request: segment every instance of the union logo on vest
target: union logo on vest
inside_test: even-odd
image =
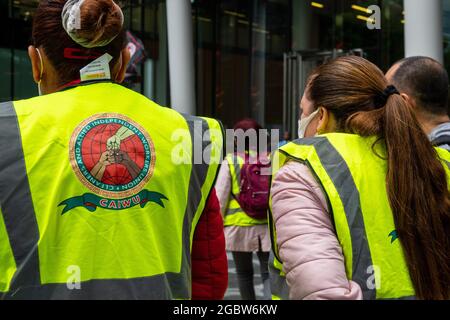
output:
[[[143,189],[153,176],[156,159],[154,145],[148,133],[138,124],[123,115],[107,113],[95,115],[84,121],[75,129],[70,142],[69,152],[71,165],[77,177],[92,193],[88,193],[65,200],[58,206],[65,206],[62,215],[78,207],[83,207],[92,212],[96,211],[98,207],[111,210],[123,210],[139,205],[143,208],[150,202],[155,203],[164,208],[163,200],[169,200],[163,194]]]

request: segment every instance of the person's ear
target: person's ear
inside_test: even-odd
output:
[[[317,129],[317,133],[320,134],[326,133],[328,130],[330,119],[330,113],[326,108],[320,107],[319,110],[319,121]]]
[[[415,109],[417,107],[416,103],[414,99],[408,95],[404,93],[401,93],[402,98]]]
[[[32,46],[28,46],[28,54],[31,62],[32,68],[32,72],[33,78],[36,83],[39,83],[42,79],[41,80],[42,73],[42,69],[41,71],[42,65],[41,60],[38,52],[37,51],[36,47]]]
[[[120,61],[119,60],[120,65],[118,73],[117,73],[115,81],[118,83],[122,83],[125,79],[126,73],[128,66],[129,62],[131,58],[130,52],[128,48],[124,48],[121,52]]]

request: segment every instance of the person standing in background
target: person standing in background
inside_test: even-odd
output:
[[[238,152],[228,155],[222,164],[215,187],[224,219],[226,246],[227,251],[232,252],[233,258],[235,263],[240,293],[243,300],[256,300],[254,284],[253,259],[253,253],[257,254],[260,264],[260,270],[264,288],[264,299],[269,300],[271,295],[270,290],[270,284],[268,267],[268,263],[270,248],[270,239],[267,224],[267,215],[259,217],[253,216],[241,207],[249,205],[239,200],[243,184],[244,171],[248,166],[248,158],[259,157],[266,157],[269,155],[258,155],[258,144],[252,145],[246,140],[245,150],[244,154]],[[234,132],[240,131],[247,135],[251,132],[259,133],[262,128],[255,120],[249,119],[244,119],[234,126]],[[264,185],[261,191],[253,193],[260,194],[255,198],[260,197],[263,203],[268,201],[269,181],[269,177],[267,177],[267,191],[264,195]],[[265,184],[264,178],[262,178],[262,185]]]
[[[311,77],[302,101],[301,138],[283,147],[273,157],[273,182],[271,192],[271,222],[275,258],[273,278],[288,285],[287,293],[274,291],[274,296],[285,299],[312,300],[334,299],[339,300],[412,299],[441,300],[450,299],[450,223],[450,154],[446,151],[432,146],[416,118],[413,109],[395,87],[390,85],[379,68],[362,57],[348,56],[330,61],[316,69]]]
[[[285,131],[283,135],[283,137],[281,141],[279,142],[278,147],[279,148],[287,144],[291,141],[291,135],[289,131]]]

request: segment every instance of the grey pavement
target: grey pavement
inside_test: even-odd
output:
[[[228,251],[227,255],[228,259],[229,281],[228,289],[225,295],[225,300],[242,300],[239,291],[237,278],[235,265],[232,256]],[[263,286],[261,276],[259,271],[260,269],[259,265],[259,261],[256,254],[253,254],[254,281],[255,287],[255,291],[257,300],[263,300]]]

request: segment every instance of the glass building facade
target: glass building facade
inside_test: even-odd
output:
[[[195,87],[197,99],[197,114],[219,118],[228,127],[241,118],[253,117],[269,128],[281,128],[283,124],[284,54],[290,52],[308,52],[313,55],[323,51],[359,49],[366,57],[384,70],[404,56],[404,11],[403,0],[239,0],[192,0],[192,18],[195,47]],[[125,27],[142,41],[146,50],[146,59],[137,67],[137,74],[127,85],[165,106],[170,106],[170,92],[166,4],[161,0],[123,0],[118,2],[122,5],[126,19]],[[31,21],[39,0],[0,0],[0,102],[31,97],[37,95],[37,89],[32,80],[31,69],[26,50],[30,43]],[[444,0],[443,12],[444,22],[443,39],[446,66],[450,69],[450,0]],[[371,19],[367,9],[371,5],[378,5],[381,9],[381,30],[369,30],[366,21]]]

